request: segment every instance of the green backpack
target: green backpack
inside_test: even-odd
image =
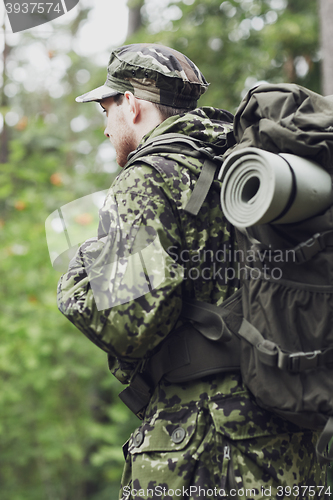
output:
[[[166,375],[172,381],[193,379],[206,373],[228,370],[230,347],[236,352],[232,359],[232,370],[239,363],[244,382],[260,406],[304,428],[322,431],[317,444],[318,459],[323,463],[333,461],[333,453],[326,450],[333,435],[333,206],[324,212],[301,222],[290,224],[262,224],[235,231],[242,257],[252,254],[251,263],[246,258],[239,264],[247,271],[242,273],[241,289],[221,307],[195,302],[184,302],[183,316],[199,328],[212,325],[222,334],[206,335],[210,340],[226,338],[225,347],[233,339],[227,350],[228,355],[223,357],[223,345],[221,351],[221,366],[209,368],[210,356],[198,355],[198,349],[193,347],[195,362]],[[273,85],[265,84],[251,90],[243,100],[234,117],[234,132],[226,138],[231,146],[224,156],[201,143],[183,135],[171,134],[150,140],[141,149],[130,156],[129,162],[144,161],[145,155],[168,151],[202,156],[207,159],[185,210],[196,216],[224,160],[229,154],[246,147],[256,147],[275,153],[289,153],[306,157],[318,163],[332,175],[333,163],[333,101],[299,86],[290,84]],[[267,262],[280,268],[278,278],[272,273],[267,272]],[[160,365],[166,350],[162,351],[156,364]],[[155,382],[166,373],[159,372]],[[292,253],[293,259],[285,258]]]
[[[322,431],[317,447],[317,455],[322,462],[333,460],[333,453],[325,457],[324,451],[333,435],[333,205],[325,211],[302,222],[287,224],[270,224],[254,225],[243,232],[237,231],[240,246],[245,256],[251,252],[252,261],[243,264],[251,268],[242,283],[242,302],[244,318],[237,334],[241,336],[241,369],[244,381],[261,406],[303,427]],[[234,120],[235,151],[248,146],[260,148],[273,153],[291,153],[317,162],[333,177],[333,101],[297,85],[270,85],[266,84],[251,90],[243,100],[236,113]],[[274,266],[280,270],[274,274]]]

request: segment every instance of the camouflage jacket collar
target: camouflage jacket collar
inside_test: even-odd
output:
[[[206,106],[198,108],[185,114],[172,116],[164,121],[150,132],[144,136],[139,146],[140,148],[149,138],[153,138],[163,134],[172,133],[177,133],[184,134],[202,141],[217,144],[225,140],[225,134],[232,130],[233,120],[233,115],[227,111],[211,107]]]

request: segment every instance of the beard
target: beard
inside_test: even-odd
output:
[[[137,148],[138,144],[134,132],[126,122],[125,118],[120,109],[117,118],[117,126],[113,133],[112,137],[109,138],[111,142],[114,147],[116,154],[116,160],[119,166],[122,168],[126,165],[128,155]]]
[[[126,165],[128,156],[131,152],[135,150],[137,146],[136,142],[133,137],[131,137],[129,133],[121,133],[119,130],[119,137],[114,145],[116,153],[116,160],[119,166],[122,168]]]

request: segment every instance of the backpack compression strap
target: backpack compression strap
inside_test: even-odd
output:
[[[253,345],[257,352],[259,358],[261,362],[269,366],[278,368],[291,373],[299,373],[303,371],[320,367],[333,363],[333,347],[322,350],[318,350],[310,352],[294,352],[292,353],[283,351],[277,344],[264,338],[256,328],[244,318],[243,319],[238,334],[244,340]]]
[[[201,172],[193,190],[192,194],[184,210],[193,215],[197,215],[201,207],[205,200],[214,179],[217,168],[221,166],[223,162],[222,156],[215,155],[215,148],[222,154],[225,150],[225,146],[222,147],[214,145],[214,150],[210,144],[182,134],[171,133],[169,134],[164,134],[155,138],[151,138],[146,141],[142,147],[132,153],[128,157],[128,161],[124,168],[126,168],[138,160],[145,161],[145,157],[153,154],[158,156],[158,153],[173,153],[186,155],[198,158],[205,158]]]
[[[284,252],[293,253],[295,257],[295,264],[304,264],[333,243],[333,229],[331,229],[326,231],[312,235],[308,240],[301,242],[295,246]],[[280,249],[272,249],[267,245],[262,243],[251,235],[246,228],[237,228],[237,231],[243,233],[252,244],[253,250],[260,255],[260,261],[265,262],[269,259],[271,254],[267,255],[267,250],[274,252],[278,252],[280,257],[284,250]]]

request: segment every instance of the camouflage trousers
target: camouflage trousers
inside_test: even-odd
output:
[[[217,431],[210,414],[198,414],[197,422],[187,421],[187,427],[169,427],[164,423],[164,433],[162,421],[156,421],[152,426],[144,422],[131,436],[122,479],[120,498],[124,500],[151,499],[155,500],[204,499],[269,500],[287,498],[295,500],[329,499],[329,489],[326,485],[326,473],[316,460],[315,449],[317,434],[310,432],[284,433],[275,435],[233,440]]]

